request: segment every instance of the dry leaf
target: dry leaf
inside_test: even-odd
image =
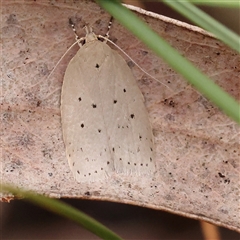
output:
[[[68,22],[70,18],[74,21],[79,35],[84,36],[83,26],[88,23],[92,26],[97,34],[105,34],[110,17],[92,1],[81,1],[72,3],[41,1],[2,1],[2,87],[3,91],[1,113],[2,120],[1,143],[2,148],[1,171],[3,182],[34,190],[51,197],[67,197],[108,200],[133,204],[172,212],[193,218],[204,220],[239,231],[239,212],[238,208],[239,188],[239,130],[238,126],[192,88],[160,59],[153,54],[141,43],[115,21],[111,30],[111,38],[148,72],[169,86],[173,92],[144,74],[127,59],[144,95],[152,124],[156,143],[158,175],[147,178],[113,176],[103,183],[79,184],[75,182],[69,168],[62,139],[60,109],[60,95],[64,72],[70,60],[79,48],[75,46],[65,57],[57,67],[52,76],[47,77],[60,58],[74,41],[74,35]],[[153,14],[137,14],[191,61],[233,96],[239,100],[239,55],[200,29]],[[10,196],[4,195],[5,200]]]

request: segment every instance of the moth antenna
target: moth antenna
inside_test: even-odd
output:
[[[48,80],[51,76],[59,64],[62,60],[72,48],[74,46],[77,44],[79,44],[79,42],[77,41],[73,43],[61,57],[56,64],[48,76],[47,79]],[[79,41],[84,39],[82,38],[80,39],[79,40]]]
[[[111,18],[110,18],[108,26],[108,30],[105,35],[105,36],[108,40],[110,36],[109,33],[112,26],[113,18],[111,15]]]
[[[112,41],[106,37],[99,35],[96,37],[100,38],[104,39],[104,40],[109,42],[113,45],[118,49],[133,62],[141,71],[153,79],[166,87],[173,92],[174,92],[171,88],[162,82],[158,79],[153,76],[147,72],[138,64],[123,50],[116,44]]]
[[[78,44],[80,48],[82,46],[81,42],[86,39],[85,38],[85,37],[80,38],[77,34],[76,31],[75,26],[70,17],[69,19],[69,24],[70,24],[75,35],[76,42],[73,43],[66,51],[61,57],[56,64],[48,76],[47,79],[49,79],[59,64],[62,60],[72,48],[73,47],[77,44]]]
[[[111,17],[108,26],[108,30],[105,36],[99,35],[97,37],[104,40],[104,41],[109,42],[119,50],[133,62],[140,70],[151,78],[158,82],[169,89],[170,91],[174,92],[171,88],[162,82],[158,79],[153,76],[146,71],[123,50],[116,44],[112,41],[109,38],[109,32],[111,28],[113,20],[113,17]],[[82,42],[87,37],[84,37],[80,38],[77,34],[76,32],[75,25],[72,21],[70,17],[69,19],[69,23],[71,26],[74,33],[76,42],[73,43],[61,57],[56,64],[48,76],[47,79],[49,79],[59,64],[62,60],[72,48],[73,47],[77,44],[80,46],[78,47],[82,47],[81,41]],[[86,27],[87,26],[83,27],[86,28]]]
[[[69,23],[72,28],[73,31],[75,36],[75,40],[78,41],[80,38],[77,34],[76,30],[75,25],[71,19],[70,17],[69,19]]]

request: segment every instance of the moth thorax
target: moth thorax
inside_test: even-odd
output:
[[[96,35],[92,32],[88,33],[87,32],[86,38],[86,42],[89,42],[98,40]]]

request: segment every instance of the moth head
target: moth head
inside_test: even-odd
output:
[[[92,27],[91,27],[88,25],[87,25],[84,27],[86,32],[86,36],[85,41],[87,42],[96,41],[97,39],[97,37],[93,31]]]

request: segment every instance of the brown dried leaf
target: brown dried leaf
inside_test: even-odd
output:
[[[75,22],[79,35],[84,36],[82,28],[87,22],[92,25],[96,33],[104,35],[110,17],[92,1],[82,1],[71,3],[42,1],[37,3],[31,0],[25,1],[2,1],[2,73],[3,79],[2,86],[3,92],[1,114],[2,120],[1,143],[3,151],[1,161],[1,176],[4,181],[22,187],[53,197],[66,197],[96,199],[123,202],[172,212],[197,219],[201,219],[239,231],[238,207],[239,187],[239,130],[238,126],[192,88],[160,59],[153,54],[141,43],[115,21],[111,30],[111,38],[148,72],[169,86],[173,92],[147,76],[129,62],[145,97],[153,128],[156,143],[158,175],[151,178],[141,178],[113,176],[103,183],[79,184],[75,182],[68,166],[62,137],[59,106],[63,75],[69,61],[79,48],[75,46],[65,57],[57,67],[52,76],[47,77],[60,58],[74,41],[74,36],[68,22],[69,17]],[[235,98],[239,99],[239,55],[200,29],[156,15],[137,14],[184,55],[213,79]],[[10,197],[4,194],[3,199]]]

